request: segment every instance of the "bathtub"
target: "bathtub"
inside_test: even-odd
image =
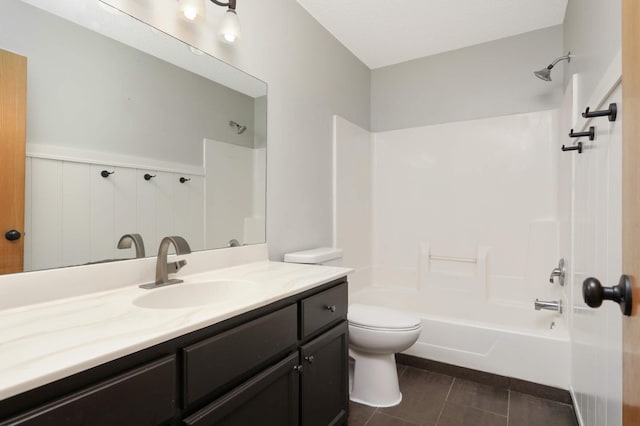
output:
[[[350,303],[361,303],[388,307],[412,313],[421,319],[422,331],[418,341],[404,353],[409,355],[565,389],[569,389],[570,373],[570,345],[565,316],[551,311],[535,311],[532,305],[527,307],[461,297],[455,298],[438,299],[428,292],[413,290],[367,287],[350,295]]]

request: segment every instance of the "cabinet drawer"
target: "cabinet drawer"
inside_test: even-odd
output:
[[[243,376],[277,356],[291,349],[296,346],[297,314],[297,305],[291,305],[183,349],[184,358],[185,402],[188,405],[213,392],[219,387],[229,384],[237,379],[241,380]]]
[[[345,282],[301,301],[301,339],[305,338],[328,325],[342,318],[346,318],[348,301],[347,288],[347,283]]]
[[[294,426],[298,424],[299,411],[298,386],[299,377],[295,367],[298,363],[298,354],[294,353],[282,361],[257,375],[186,419],[184,423],[190,426],[203,426],[214,425],[237,426],[255,425]]]
[[[132,425],[156,425],[165,423],[174,416],[176,381],[175,383],[176,367],[175,356],[170,356],[131,371],[58,400],[1,424],[6,425],[48,425],[82,426],[89,425],[95,426]]]

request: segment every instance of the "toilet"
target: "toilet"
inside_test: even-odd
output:
[[[361,304],[349,304],[348,311],[349,347],[350,366],[349,371],[350,399],[355,402],[375,407],[387,407],[398,405],[403,398],[399,388],[395,357],[395,353],[406,350],[416,342],[421,332],[420,319],[404,312],[384,307]],[[284,258],[284,262],[330,265],[338,266],[343,250],[334,248],[318,248],[310,250],[286,254]]]
[[[416,342],[421,332],[420,319],[400,311],[378,306],[358,304],[351,304],[348,309],[349,345],[349,355],[353,360],[353,368],[350,379],[351,386],[350,399],[355,402],[375,407],[388,407],[398,405],[403,398],[399,388],[395,357],[395,353],[406,350]]]

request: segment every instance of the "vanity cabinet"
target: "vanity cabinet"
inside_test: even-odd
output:
[[[201,426],[218,425],[240,426],[253,425],[294,426],[321,426],[346,424],[348,409],[348,393],[347,286],[346,282],[299,300],[296,304],[243,325],[185,350],[187,354],[196,349],[201,350],[205,347],[220,353],[202,357],[202,362],[211,374],[200,374],[195,370],[186,377],[194,376],[202,385],[200,395],[207,392],[204,388],[208,382],[211,390],[219,389],[233,377],[251,368],[283,348],[289,347],[294,351],[275,365],[264,370],[185,419],[185,425]],[[231,342],[235,343],[218,346],[214,342]],[[209,364],[204,360],[215,360],[220,362]],[[195,401],[193,397],[186,397],[187,401]],[[297,330],[300,340],[295,339]]]
[[[348,407],[347,283],[343,278],[150,348],[84,372],[0,402],[0,425],[194,425],[230,425],[319,426],[347,424]]]

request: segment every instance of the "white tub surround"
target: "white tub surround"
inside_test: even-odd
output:
[[[150,309],[137,306],[133,303],[136,298],[162,289],[147,290],[139,288],[138,284],[153,280],[154,258],[121,263],[119,268],[103,265],[64,269],[59,277],[51,282],[40,279],[40,272],[14,276],[16,283],[25,285],[22,289],[10,280],[11,276],[0,277],[8,286],[0,286],[3,295],[14,292],[39,293],[38,286],[51,288],[42,292],[52,295],[67,289],[63,297],[19,303],[17,307],[4,306],[0,313],[0,322],[3,326],[0,342],[3,361],[0,365],[0,400],[20,393],[230,318],[345,276],[352,270],[344,268],[280,263],[257,259],[252,262],[228,267],[232,259],[250,258],[248,251],[267,251],[256,246],[251,249],[239,248],[196,253],[186,256],[192,275],[177,274],[186,284],[216,280],[253,282],[256,288],[240,297],[201,306],[172,309]],[[84,284],[94,291],[72,297],[68,292]],[[132,264],[143,264],[145,273],[134,274]],[[13,301],[27,301],[27,297],[14,296]],[[114,270],[123,273],[121,279]],[[50,271],[48,277],[59,271]]]
[[[404,353],[418,357],[565,389],[569,389],[570,367],[570,342],[564,317],[554,312],[546,311],[534,311],[532,306],[528,309],[521,306],[487,302],[479,303],[471,299],[462,297],[455,299],[438,297],[434,292],[368,287],[351,295],[350,302],[381,306],[402,310],[421,318],[422,332],[417,342]]]

